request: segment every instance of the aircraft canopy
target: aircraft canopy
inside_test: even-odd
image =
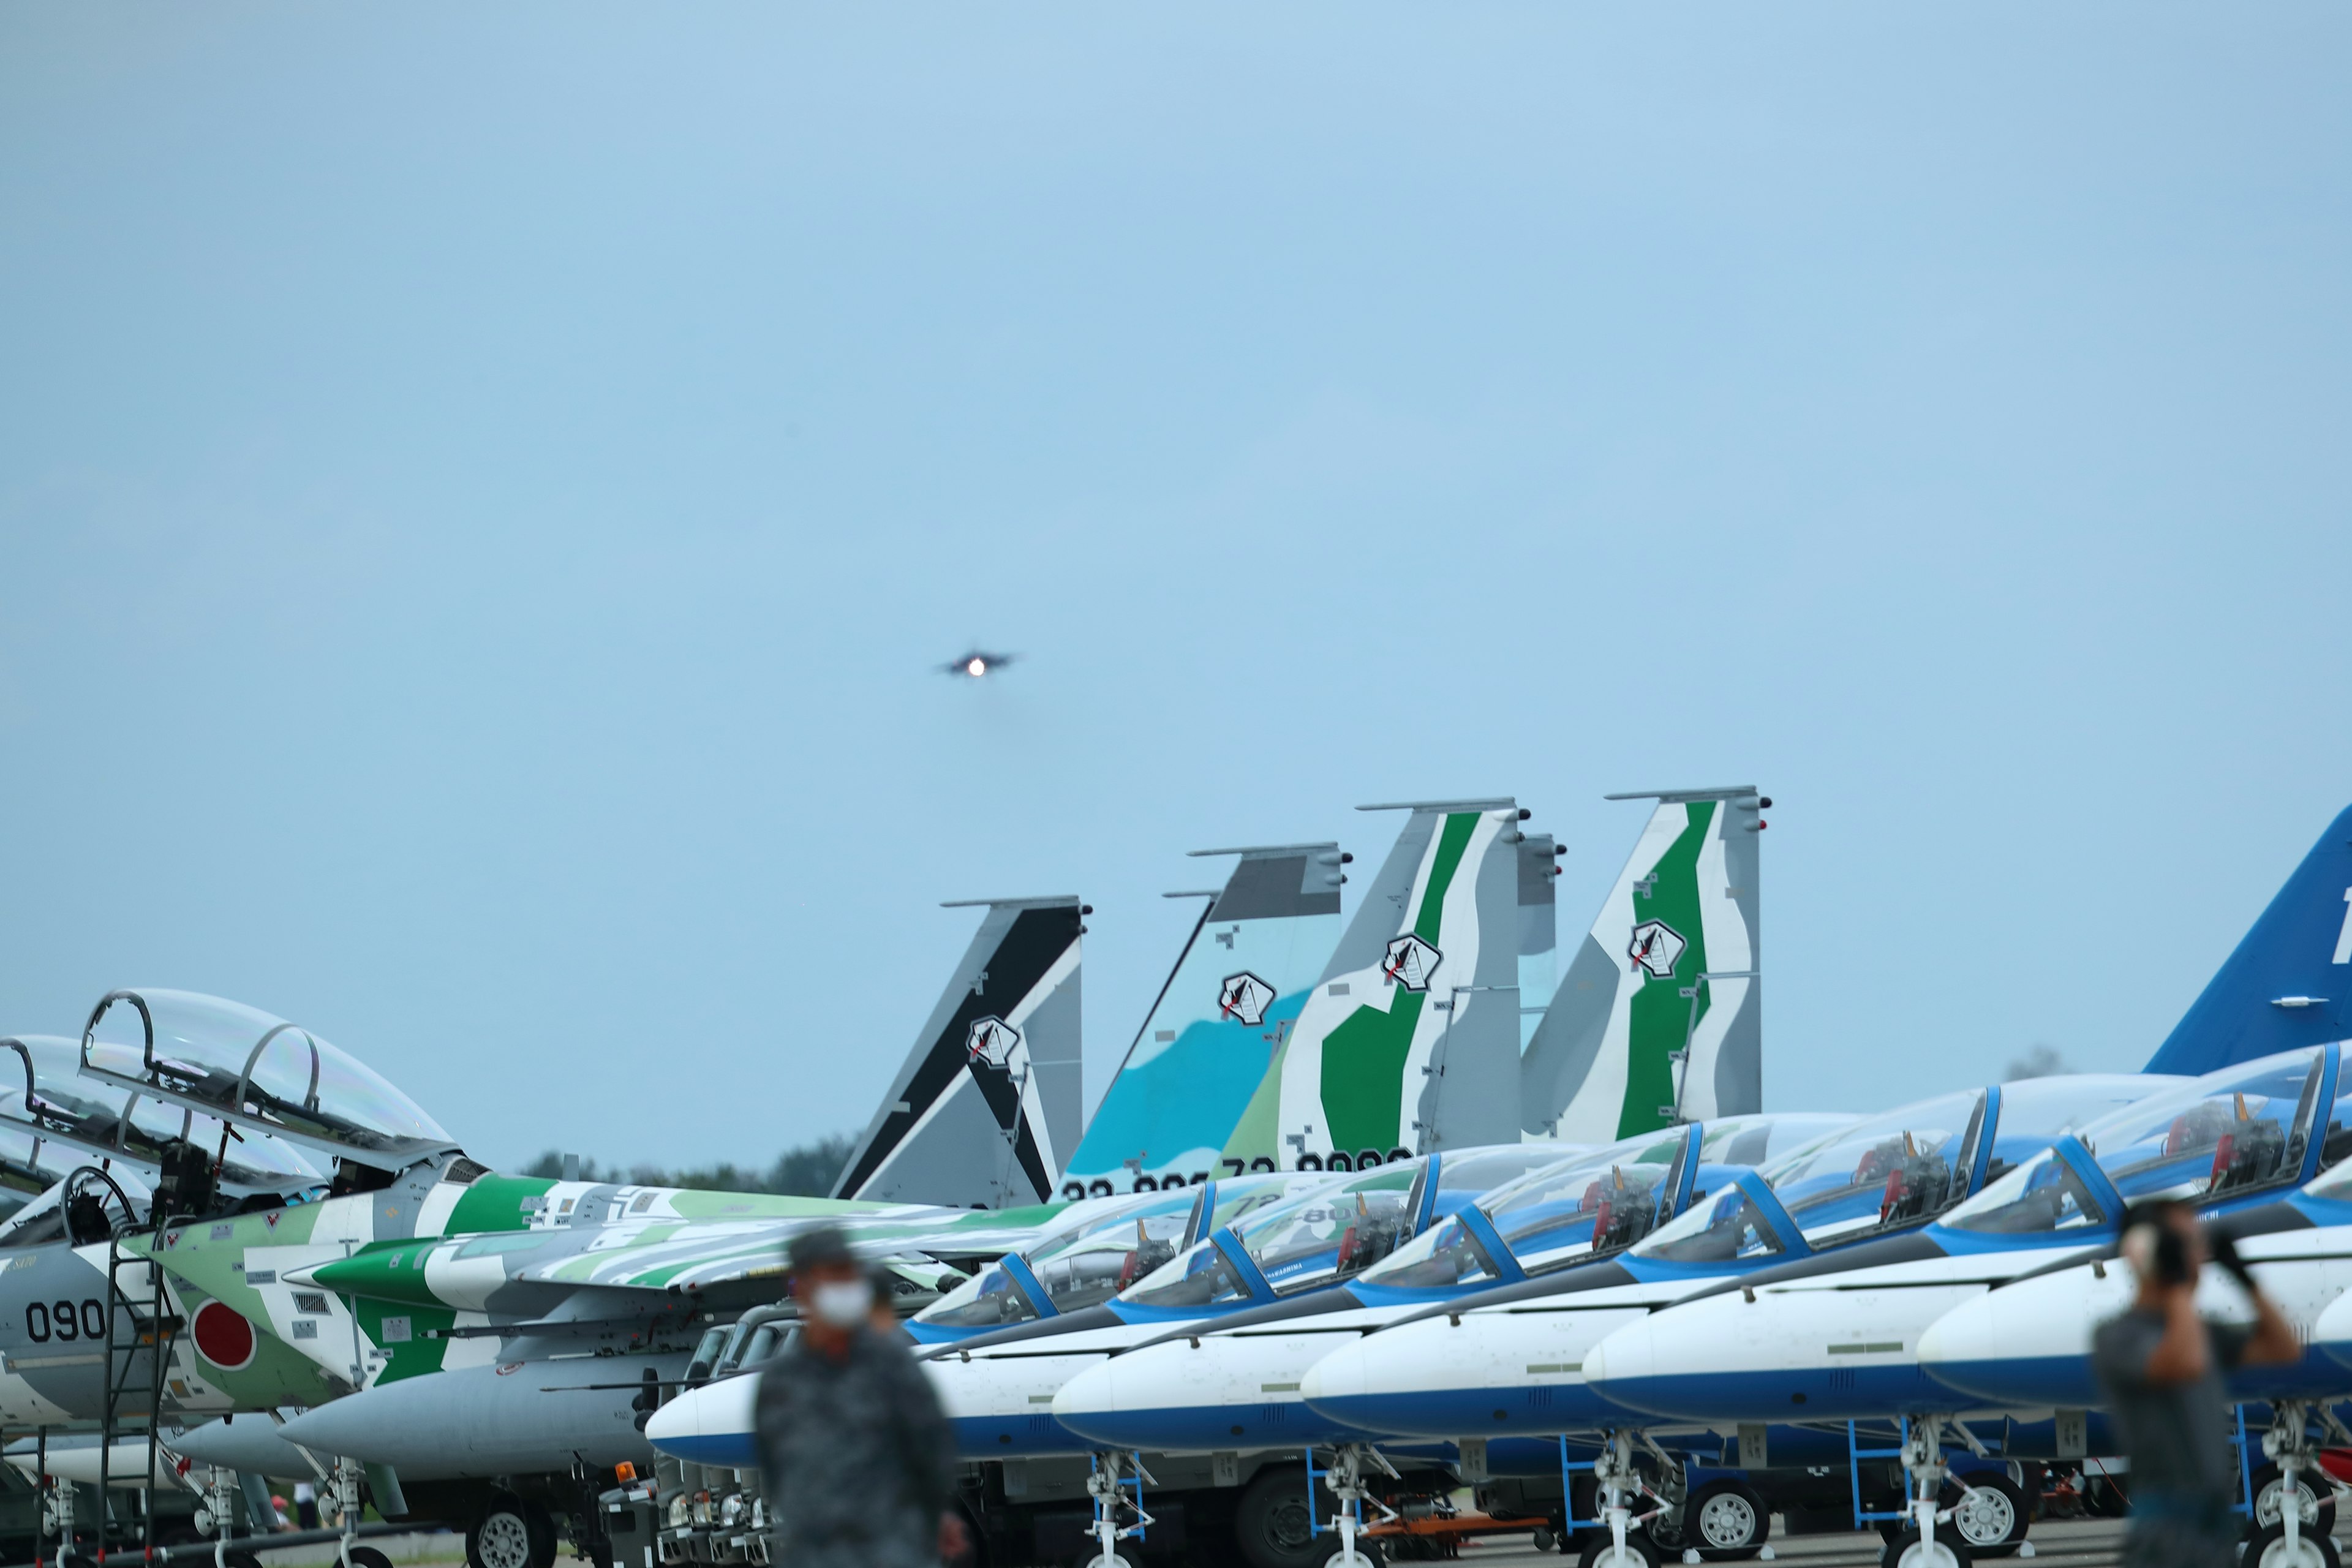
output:
[[[238,1002],[186,992],[143,988],[113,992],[94,1011],[81,1044],[81,1068],[87,1074],[308,1147],[381,1163],[450,1146],[448,1135],[423,1110],[370,1068],[307,1030]]]

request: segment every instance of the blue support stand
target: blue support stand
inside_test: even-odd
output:
[[[1893,1448],[1864,1448],[1859,1446],[1857,1423],[1848,1420],[1849,1468],[1853,1510],[1858,1532],[1869,1524],[1895,1521],[1907,1521],[1910,1517],[1909,1508],[1893,1511],[1865,1511],[1861,1498],[1859,1461],[1864,1458],[1902,1458],[1903,1446]],[[1907,1416],[1902,1418],[1901,1436],[1907,1442],[1909,1422]],[[1908,1501],[1908,1484],[1906,1480],[1904,1495]]]
[[[1597,1461],[1571,1461],[1569,1457],[1569,1440],[1563,1434],[1559,1439],[1563,1489],[1563,1516],[1568,1531],[1572,1532],[1585,1529],[1605,1527],[1606,1521],[1600,1518],[1580,1520],[1573,1515],[1572,1473],[1580,1471],[1589,1474],[1595,1471]]]

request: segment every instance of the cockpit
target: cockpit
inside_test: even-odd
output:
[[[178,1167],[200,1156],[208,1180],[232,1199],[284,1203],[323,1189],[326,1178],[301,1152],[268,1133],[235,1128],[218,1119],[134,1091],[107,1087],[80,1074],[78,1043],[57,1037],[28,1036],[0,1040],[0,1160],[13,1160],[21,1146],[41,1168],[55,1167],[58,1177],[89,1159],[129,1162],[156,1171]]]
[[[450,1148],[452,1140],[424,1110],[371,1068],[304,1028],[238,1003],[193,993],[142,988],[111,992],[94,1009],[81,1042],[79,1066],[83,1074],[279,1140],[339,1162],[333,1192],[366,1190],[428,1154]]]
[[[1956,1091],[1860,1120],[1764,1167],[1759,1174],[1795,1224],[1807,1247],[1817,1250],[1915,1226],[1957,1205],[1979,1187],[2048,1147],[2054,1138],[2144,1098],[2165,1083],[2187,1081],[2131,1075],[2078,1075]]]
[[[1411,1206],[1425,1160],[1412,1158],[1357,1173],[1318,1177],[1313,1190],[1260,1209],[1213,1233],[1119,1295],[1118,1303],[1146,1311],[1191,1311],[1292,1294],[1349,1279],[1390,1254],[1413,1221]]]
[[[1329,1179],[1320,1174],[1260,1174],[1218,1179],[1190,1188],[1139,1192],[1093,1205],[1079,1226],[1061,1232],[980,1270],[954,1290],[908,1321],[908,1330],[919,1342],[942,1342],[1100,1304],[1150,1275],[1209,1231]]]
[[[1536,1275],[1617,1254],[1640,1242],[1730,1169],[1742,1168],[1811,1141],[1851,1119],[1820,1115],[1760,1115],[1664,1128],[1563,1160],[1558,1160],[1487,1194],[1405,1247],[1362,1281],[1367,1289],[1448,1290]]]
[[[2163,1196],[2204,1205],[2298,1184],[2352,1153],[2352,1107],[2336,1071],[2337,1046],[2330,1045],[2289,1051],[2181,1082],[2080,1127],[1953,1210],[1940,1224],[1953,1231],[2014,1237],[2063,1232],[2113,1224],[2124,1204]]]

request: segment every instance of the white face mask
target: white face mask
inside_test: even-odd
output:
[[[843,1329],[852,1328],[865,1321],[873,1310],[874,1293],[871,1282],[863,1279],[819,1283],[812,1292],[811,1308],[814,1316],[825,1324]]]

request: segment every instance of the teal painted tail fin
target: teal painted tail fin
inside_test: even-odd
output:
[[[1765,799],[1743,787],[1611,795],[1609,799],[1654,799],[1656,805],[1535,1032],[1522,1064],[1523,1128],[1531,1136],[1601,1143],[1675,1122],[1755,1112],[1761,1102],[1759,847]]]
[[[1239,856],[1223,887],[1213,892],[1167,895],[1206,899],[1202,915],[1064,1174],[1064,1196],[1097,1195],[1238,1173],[1223,1162],[1223,1152],[1339,938],[1343,855],[1334,843],[1193,851],[1197,856]]]

